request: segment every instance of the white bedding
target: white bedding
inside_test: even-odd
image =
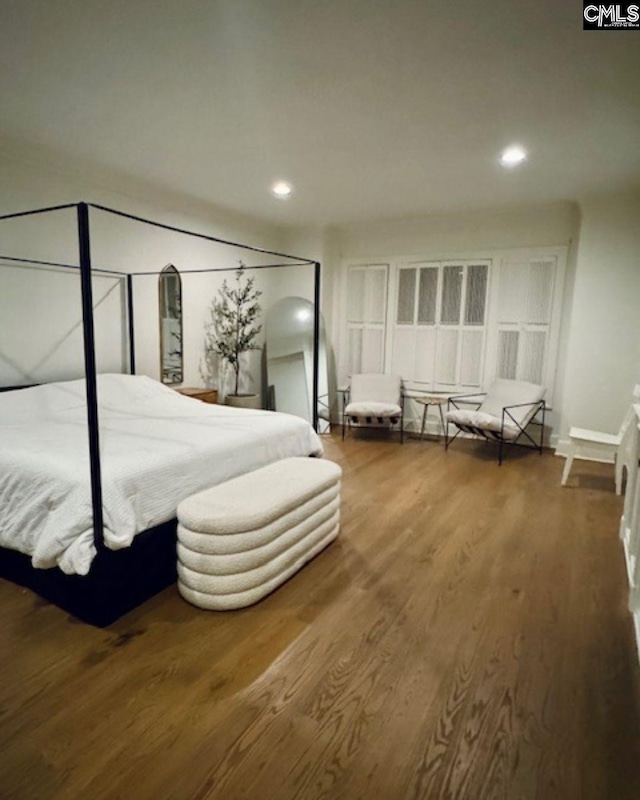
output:
[[[300,418],[275,412],[247,410],[200,403],[144,376],[102,375],[98,377],[101,461],[105,543],[113,550],[129,546],[135,534],[174,517],[178,502],[195,492],[288,456],[322,455],[322,444],[310,425]],[[93,539],[87,423],[84,381],[74,381],[0,393],[0,545],[32,555],[33,566],[45,568],[57,565],[66,573],[86,574],[95,555]]]

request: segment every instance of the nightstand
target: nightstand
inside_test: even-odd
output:
[[[206,403],[215,404],[218,402],[218,390],[216,389],[200,387],[181,387],[176,390],[181,394],[196,399]]]

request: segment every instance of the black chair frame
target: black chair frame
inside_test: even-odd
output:
[[[539,454],[543,453],[546,404],[544,400],[533,403],[512,404],[503,407],[500,431],[487,430],[474,426],[451,422],[446,418],[445,435],[445,451],[449,448],[450,444],[463,432],[479,436],[489,442],[497,442],[499,446],[498,461],[501,466],[505,456],[505,445],[535,449]],[[473,398],[485,397],[486,393],[473,394],[453,396],[449,398],[447,412],[452,409],[460,410],[459,402],[476,406],[476,411],[483,402]],[[524,427],[516,420],[511,412],[515,409],[526,407],[536,410]],[[507,422],[517,428],[519,432],[515,439],[505,437],[504,433]],[[527,428],[531,425],[541,428],[538,442],[528,434]],[[449,424],[455,425],[458,429],[453,437],[449,436]],[[541,412],[541,420],[536,419]],[[526,441],[519,441],[523,436]]]
[[[399,423],[400,443],[404,444],[404,405],[405,395],[401,392],[400,401],[401,412],[398,416],[382,417],[369,416],[365,417],[365,423],[361,423],[357,422],[358,417],[353,414],[353,422],[356,427],[378,427],[389,421],[390,425]],[[351,433],[352,423],[352,418],[346,414],[346,408],[349,403],[350,393],[350,387],[341,391],[343,399],[342,402],[342,440],[344,441],[347,429]]]

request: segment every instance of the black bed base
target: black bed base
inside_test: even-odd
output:
[[[30,556],[0,547],[0,576],[32,590],[45,599],[83,621],[98,627],[105,627],[176,581],[176,519],[136,535],[130,547],[116,551],[104,550],[97,555],[87,576],[66,575],[59,568],[39,569],[32,568]]]

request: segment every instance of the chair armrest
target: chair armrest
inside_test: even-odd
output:
[[[510,412],[511,409],[522,408],[527,407],[536,408],[535,414],[530,418],[533,419],[538,410],[545,407],[545,403],[544,399],[527,403],[511,404],[503,406],[503,419],[505,414],[518,424]]]
[[[544,405],[545,400],[538,400],[540,401],[527,402],[529,403],[510,404],[503,406],[503,410],[528,406],[540,406]]]
[[[542,400],[527,403],[511,404],[503,406],[502,413],[502,426],[504,429],[505,420],[505,416],[508,416],[513,423],[522,431],[530,424],[534,421],[538,413],[542,408],[543,412],[543,423],[544,421],[544,410],[546,406],[543,398]],[[527,419],[526,417],[523,423],[518,422],[511,413],[511,409],[523,408],[526,407],[530,407],[533,411]]]
[[[480,400],[474,400],[470,398],[483,398],[486,396],[486,392],[479,392],[475,393],[459,395],[455,395],[448,398],[447,411],[448,411],[452,408],[459,409],[457,402],[465,403],[473,405],[480,406],[482,401]]]

